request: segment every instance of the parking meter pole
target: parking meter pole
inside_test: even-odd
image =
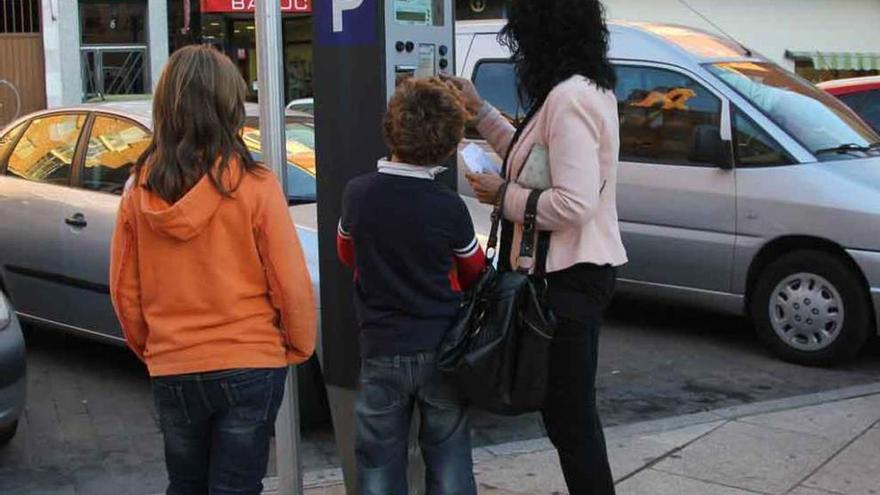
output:
[[[353,290],[351,271],[337,262],[336,239],[342,197],[346,184],[354,177],[376,170],[377,160],[388,155],[382,133],[382,120],[385,108],[400,76],[427,76],[454,71],[454,2],[450,0],[428,0],[417,2],[401,0],[324,0],[313,2],[314,52],[313,82],[315,98],[318,211],[321,287],[322,368],[334,423],[334,430],[346,480],[347,494],[358,494],[354,442],[354,406],[359,380],[360,361],[359,332],[352,306]],[[420,456],[411,456],[411,495],[424,494]],[[442,179],[455,188],[456,175],[453,171]],[[411,452],[417,452],[412,443]]]
[[[281,13],[280,0],[260,0],[255,3],[255,13],[258,61],[258,91],[260,111],[260,129],[262,153],[265,165],[277,175],[286,193],[286,170],[287,166],[284,110],[285,106],[283,84]],[[296,367],[290,367],[285,387],[285,394],[276,424],[276,453],[279,482],[279,495],[302,495],[303,489],[300,450],[300,429]]]

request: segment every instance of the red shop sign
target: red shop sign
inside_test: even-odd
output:
[[[201,13],[253,13],[255,10],[255,2],[260,0],[200,0]],[[312,0],[280,0],[282,12],[289,13],[312,13]]]

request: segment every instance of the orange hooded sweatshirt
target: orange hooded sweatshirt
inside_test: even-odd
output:
[[[316,310],[312,286],[305,259],[279,181],[265,168],[253,173],[245,173],[231,198],[222,196],[206,175],[173,206],[131,180],[122,199],[112,242],[110,280],[112,300],[130,348],[147,364],[151,377],[242,368],[271,368],[304,362],[313,354],[316,336]],[[231,164],[229,178],[236,180],[242,172],[239,164]]]

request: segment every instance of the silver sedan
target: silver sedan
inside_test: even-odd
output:
[[[1,290],[0,292],[0,446],[9,442],[16,433],[19,418],[24,408],[25,402],[26,378],[25,345],[21,329],[13,309]]]
[[[0,135],[0,289],[10,297],[22,321],[116,344],[123,343],[123,335],[109,297],[109,246],[121,192],[132,166],[149,142],[151,134],[151,101],[143,101],[53,109],[29,115],[10,125]],[[315,200],[315,186],[312,116],[289,112],[287,116],[288,156],[288,199],[292,205]],[[299,380],[305,398],[301,404],[306,421],[323,420],[327,412],[319,367],[314,359],[301,369]],[[260,159],[260,138],[255,105],[248,105],[248,118],[243,137],[255,158]],[[300,231],[313,275],[317,281],[317,242],[313,231]]]

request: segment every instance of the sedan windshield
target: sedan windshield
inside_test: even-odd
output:
[[[287,191],[289,199],[296,203],[307,203],[316,201],[315,131],[311,120],[302,120],[287,116],[285,129],[287,158],[289,166],[287,170]],[[242,137],[255,160],[262,161],[261,139],[258,118],[252,117],[247,120],[242,132]]]
[[[716,63],[708,66],[710,71],[748,100],[768,117],[804,146],[820,160],[838,160],[844,157],[858,158],[874,152],[871,147],[880,141],[880,137],[851,110],[835,98],[809,83],[770,63],[739,62]]]

